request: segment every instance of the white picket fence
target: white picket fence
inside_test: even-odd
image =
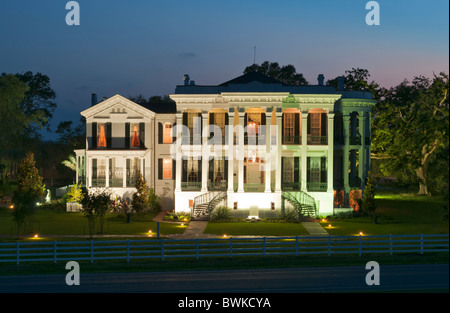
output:
[[[118,260],[124,260],[129,261],[139,259],[159,259],[163,261],[169,258],[193,258],[198,259],[208,257],[225,257],[229,258],[245,256],[304,255],[322,255],[355,254],[360,256],[364,254],[381,253],[393,255],[395,253],[412,253],[449,252],[449,234],[443,234],[438,235],[422,234],[418,235],[348,236],[309,237],[274,237],[240,238],[235,237],[212,239],[164,239],[108,240],[24,242],[0,243],[0,263],[13,262],[17,264],[24,262],[39,262],[80,261]]]

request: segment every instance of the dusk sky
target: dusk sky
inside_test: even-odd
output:
[[[0,73],[40,72],[50,77],[52,87],[57,95],[57,107],[51,124],[53,131],[61,120],[79,121],[80,112],[90,106],[91,93],[96,93],[100,99],[118,94],[128,97],[141,94],[146,97],[173,93],[176,85],[182,84],[183,75],[188,74],[198,85],[212,85],[219,84],[241,75],[245,67],[252,64],[256,45],[256,64],[264,61],[277,62],[281,65],[291,64],[312,84],[317,84],[317,74],[323,73],[326,80],[344,74],[346,70],[356,67],[368,69],[372,80],[387,88],[418,75],[431,76],[442,71],[449,72],[449,0],[390,0],[378,1],[380,8],[380,26],[368,26],[365,21],[367,0],[336,0],[242,0],[238,1],[192,0],[186,1],[172,0],[156,1],[80,0],[80,26],[67,26],[66,21],[66,0],[0,0]]]

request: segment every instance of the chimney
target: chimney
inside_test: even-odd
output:
[[[344,87],[345,77],[341,76],[339,77],[338,78],[338,90],[339,90],[343,91],[344,89]]]
[[[323,74],[319,74],[318,77],[318,82],[319,86],[323,86],[324,82],[324,76]]]
[[[195,86],[195,81],[191,80],[193,81],[190,81],[190,86]]]
[[[190,79],[189,75],[187,74],[185,74],[183,79],[184,81],[184,85],[187,86],[189,85]]]
[[[91,96],[91,106],[93,106],[97,104],[98,103],[97,99],[97,95],[94,93],[92,93]]]

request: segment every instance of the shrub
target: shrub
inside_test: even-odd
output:
[[[229,222],[233,220],[233,210],[225,206],[218,206],[211,212],[210,219],[211,222]]]

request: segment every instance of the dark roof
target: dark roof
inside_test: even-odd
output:
[[[176,103],[173,101],[168,101],[166,102],[155,102],[151,103],[141,104],[140,105],[147,109],[152,111],[153,112],[158,114],[171,113],[176,113]]]
[[[223,83],[218,86],[227,86],[231,84],[248,84],[248,83],[256,81],[265,84],[283,84],[283,83],[275,79],[258,72],[250,72],[245,74],[231,80]]]

